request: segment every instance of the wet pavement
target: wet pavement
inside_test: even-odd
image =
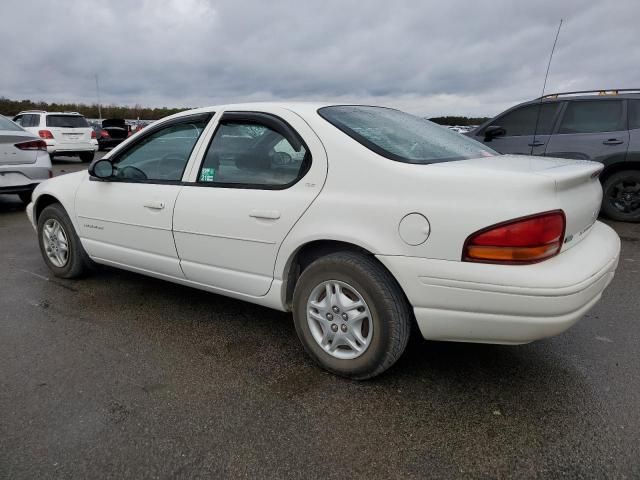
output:
[[[16,196],[0,197],[0,478],[185,478],[256,477],[334,478],[357,477],[405,478],[500,477],[529,478],[640,478],[640,225],[613,224],[624,241],[618,274],[600,302],[581,322],[559,337],[517,347],[426,342],[415,338],[400,361],[384,375],[365,384],[337,378],[314,367],[299,345],[290,316],[250,304],[106,267],[87,278],[76,282],[51,278],[38,251],[36,237]],[[58,173],[87,167],[71,160],[54,164]]]

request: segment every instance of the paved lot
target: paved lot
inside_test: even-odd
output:
[[[619,272],[603,299],[584,320],[560,337],[518,347],[476,345],[414,341],[400,362],[383,377],[364,383],[350,382],[321,372],[305,357],[288,315],[238,301],[107,268],[80,282],[52,279],[40,256],[35,236],[16,197],[0,197],[0,478],[187,478],[254,477],[341,478],[349,477],[436,478],[457,477],[640,478],[640,225],[614,225],[624,240]],[[72,161],[56,164],[56,172],[87,168]]]

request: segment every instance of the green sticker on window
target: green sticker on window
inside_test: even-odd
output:
[[[215,177],[216,169],[214,168],[202,168],[199,181],[204,182],[213,182]]]

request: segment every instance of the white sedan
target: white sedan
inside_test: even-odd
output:
[[[365,380],[388,369],[404,351],[414,323],[426,339],[507,344],[522,344],[567,330],[596,303],[615,274],[621,244],[614,230],[596,220],[602,194],[598,177],[602,164],[541,157],[500,155],[483,145],[430,122],[393,109],[369,106],[309,104],[243,104],[196,109],[165,118],[125,141],[85,171],[54,178],[38,186],[26,211],[37,232],[44,260],[55,276],[72,279],[86,272],[94,261],[293,313],[296,330],[307,353],[322,367],[339,375]]]

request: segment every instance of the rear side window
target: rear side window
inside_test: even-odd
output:
[[[568,103],[558,133],[563,134],[586,133],[607,132],[624,130],[623,105],[622,101],[618,100],[598,100],[596,101],[573,101]]]
[[[38,127],[40,122],[40,114],[24,114],[16,117],[14,121],[23,127]]]
[[[76,115],[47,115],[46,120],[46,125],[50,127],[75,128],[88,128],[89,126],[84,116]]]
[[[520,136],[537,134],[542,135],[548,135],[552,133],[554,120],[559,104],[555,102],[551,103],[533,104],[518,108],[502,116],[490,124],[500,126],[506,130],[505,136]]]
[[[199,183],[224,186],[242,186],[254,188],[284,188],[296,182],[305,171],[308,164],[307,151],[303,145],[297,152],[283,135],[263,125],[255,123],[233,123],[229,122],[220,124],[208,149],[198,179]]]
[[[319,115],[352,138],[376,153],[390,159],[407,163],[427,164],[498,155],[495,151],[471,139],[421,118],[397,110],[381,107],[344,105],[325,107],[318,110]]]
[[[629,100],[628,103],[629,114],[628,112],[629,129],[636,129],[640,128],[640,100]]]

